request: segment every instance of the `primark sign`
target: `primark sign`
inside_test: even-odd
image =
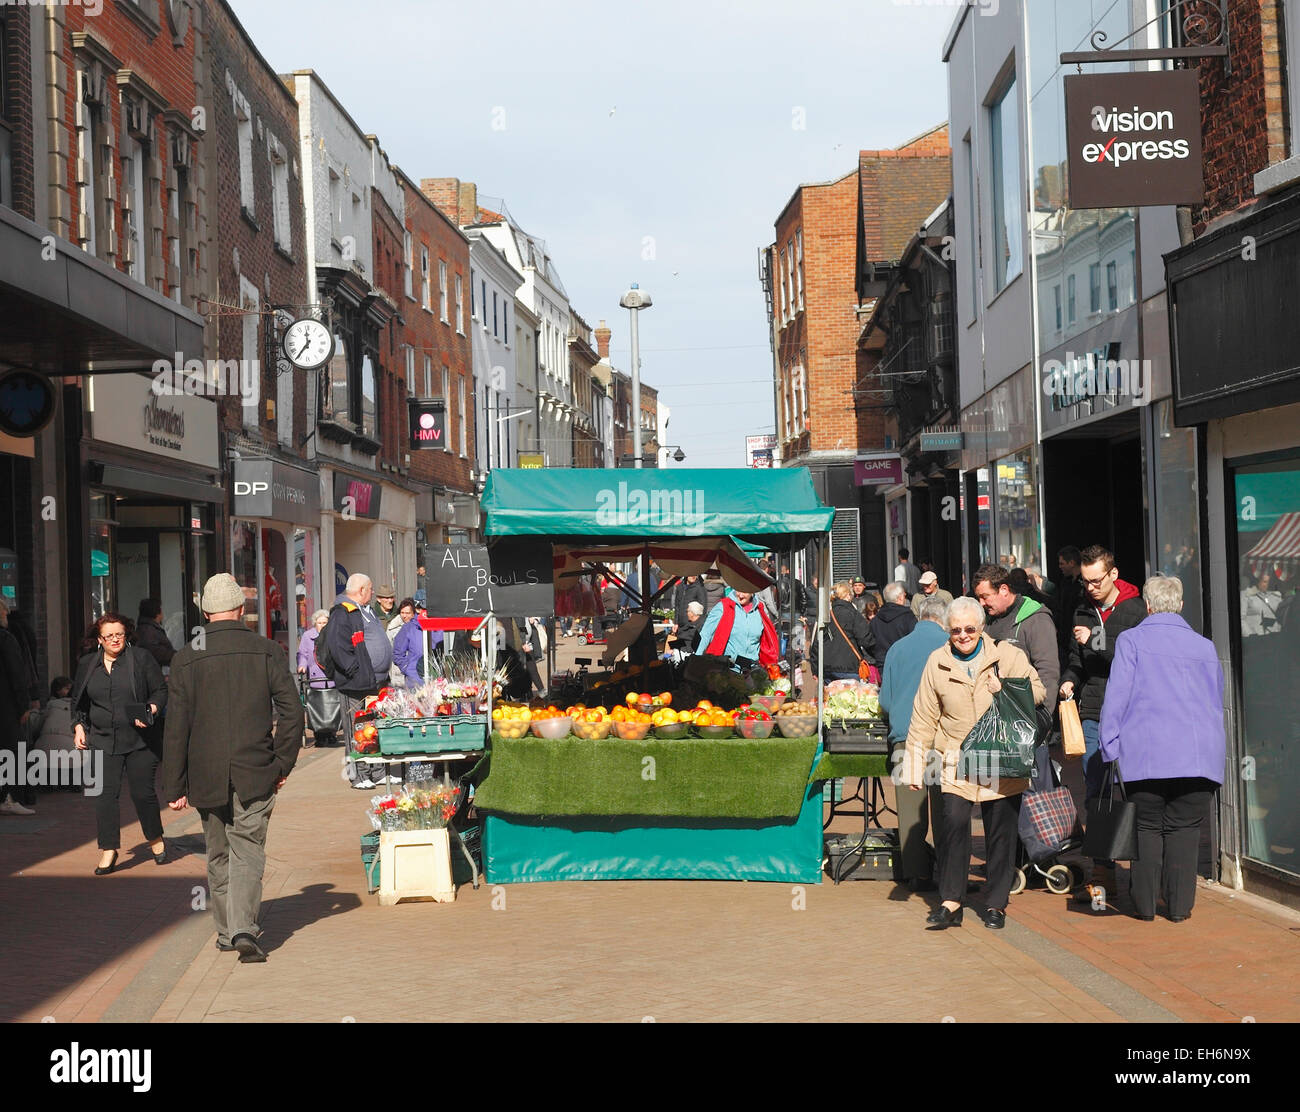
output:
[[[1200,203],[1204,198],[1199,81],[1196,69],[1065,76],[1064,80],[1069,172],[1069,207],[1073,209],[1105,209]]]

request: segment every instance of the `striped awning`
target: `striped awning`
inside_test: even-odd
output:
[[[1281,515],[1272,527],[1246,554],[1246,560],[1255,575],[1267,574],[1276,575],[1282,572],[1295,572],[1300,566],[1300,511]]]
[[[727,585],[738,591],[756,593],[773,584],[772,580],[744,556],[733,539],[728,537],[705,537],[684,539],[574,547],[554,545],[554,579],[558,587],[570,586],[588,563],[614,564],[638,561],[646,551],[667,577],[701,575],[715,566]]]

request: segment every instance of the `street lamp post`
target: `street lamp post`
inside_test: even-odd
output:
[[[633,283],[620,300],[620,305],[630,310],[631,368],[632,394],[633,454],[636,469],[643,467],[642,452],[642,442],[640,422],[640,372],[638,318],[639,311],[652,305],[652,300],[649,294],[640,290],[637,283]]]

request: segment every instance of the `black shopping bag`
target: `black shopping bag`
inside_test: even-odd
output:
[[[1124,789],[1117,762],[1108,765],[1099,796],[1088,804],[1084,841],[1082,849],[1084,854],[1097,860],[1132,861],[1138,859],[1137,836],[1137,805],[1124,797]]]
[[[315,736],[338,735],[345,732],[346,718],[343,696],[334,688],[318,688],[307,686],[304,695],[307,724]]]

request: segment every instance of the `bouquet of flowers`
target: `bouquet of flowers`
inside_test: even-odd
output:
[[[430,659],[431,676],[425,684],[416,688],[398,689],[386,688],[381,691],[372,709],[381,718],[398,718],[407,719],[484,713],[490,689],[497,696],[505,677],[503,671],[492,674],[485,669],[477,653],[458,652]]]
[[[447,780],[439,782],[423,782],[403,785],[399,792],[372,797],[368,816],[374,828],[383,831],[407,831],[445,828],[455,815],[460,803],[461,788]]]

